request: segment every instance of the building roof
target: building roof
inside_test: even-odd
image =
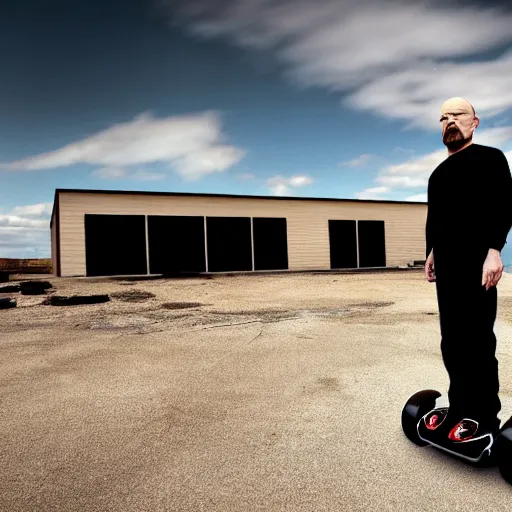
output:
[[[373,199],[358,199],[318,197],[286,196],[243,195],[231,194],[209,193],[170,192],[145,191],[125,190],[109,190],[87,189],[56,189],[55,193],[54,204],[50,226],[52,225],[57,199],[59,193],[96,194],[138,195],[186,197],[212,197],[227,198],[250,199],[281,200],[308,201],[322,201],[345,202],[371,203],[396,204],[419,204],[426,205],[426,202],[418,201],[385,200]]]

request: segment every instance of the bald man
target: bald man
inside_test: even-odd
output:
[[[435,435],[447,436],[453,442],[459,442],[490,433],[497,434],[500,424],[498,416],[501,406],[499,395],[498,363],[495,356],[497,340],[493,330],[497,309],[497,285],[502,276],[503,266],[501,252],[512,224],[512,178],[506,157],[500,149],[473,143],[473,135],[480,122],[471,103],[457,96],[448,100],[442,105],[440,119],[443,140],[449,155],[432,173],[428,182],[428,210],[426,226],[427,260],[425,266],[425,275],[429,282],[435,282],[440,319],[442,357],[450,380],[448,394],[449,404],[448,415],[433,414],[427,419],[430,430],[436,430]]]

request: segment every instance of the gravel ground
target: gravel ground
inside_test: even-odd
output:
[[[43,306],[46,296],[16,296],[18,308],[0,311],[0,510],[5,511],[285,511],[345,511],[420,510],[509,511],[512,490],[495,468],[476,469],[430,448],[416,448],[401,433],[400,414],[407,397],[419,389],[433,387],[445,393],[448,383],[439,350],[439,331],[435,286],[426,281],[421,271],[351,274],[300,274],[136,281],[52,278],[49,295],[109,294],[110,302],[84,306]],[[500,285],[497,327],[503,421],[512,415],[512,275],[504,274]]]

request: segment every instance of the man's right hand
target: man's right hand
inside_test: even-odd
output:
[[[428,281],[431,282],[435,282],[436,280],[434,269],[434,263],[433,252],[432,250],[428,257],[425,264],[425,275]]]

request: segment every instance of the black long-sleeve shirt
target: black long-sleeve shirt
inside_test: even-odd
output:
[[[453,252],[454,258],[464,258],[467,252],[472,250],[482,252],[492,248],[501,251],[506,243],[507,236],[512,226],[512,177],[506,157],[502,151],[496,148],[473,143],[464,149],[449,156],[431,174],[428,183],[428,209],[425,233],[426,237],[426,257],[434,248],[434,261],[437,247],[440,253]]]

